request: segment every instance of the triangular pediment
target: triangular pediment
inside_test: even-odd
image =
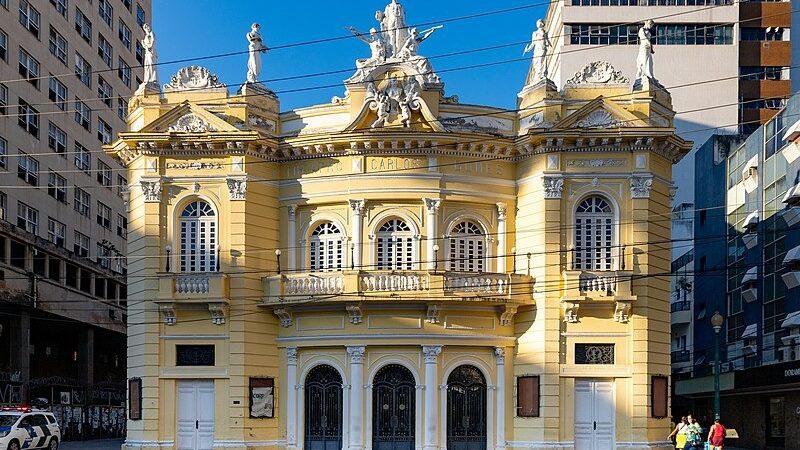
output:
[[[228,133],[241,131],[213,113],[199,106],[187,102],[183,102],[143,128],[140,132],[145,133],[180,133],[193,134],[217,132],[221,132]]]
[[[563,129],[583,128],[584,129],[606,129],[615,128],[648,127],[648,123],[643,119],[635,115],[629,111],[613,102],[606,99],[601,96],[583,106],[554,125],[554,128]]]

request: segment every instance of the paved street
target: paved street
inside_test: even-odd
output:
[[[60,446],[60,450],[119,450],[124,440],[107,440],[85,441],[81,441],[65,442]]]

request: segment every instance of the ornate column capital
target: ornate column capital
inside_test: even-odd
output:
[[[649,198],[652,187],[653,179],[652,175],[635,175],[630,177],[630,187],[631,197],[634,199],[644,199]]]
[[[437,198],[425,198],[423,199],[426,208],[429,213],[437,213],[441,205],[441,199]]]
[[[288,215],[289,220],[292,221],[296,219],[297,205],[295,204],[289,204],[291,205],[287,205],[287,209]]]
[[[505,362],[506,353],[506,349],[507,348],[498,346],[494,348],[494,350],[495,355],[497,364],[504,364]]]
[[[142,179],[140,183],[145,200],[146,203],[155,202],[160,202],[160,199],[162,187],[160,179]]]
[[[297,347],[288,347],[286,348],[287,356],[287,364],[290,365],[297,365],[298,359],[298,351]]]
[[[365,346],[347,346],[346,349],[351,364],[363,364],[364,360],[365,350]]]
[[[498,215],[498,220],[501,221],[505,221],[507,217],[507,204],[503,202],[497,202],[496,204]]]
[[[423,345],[422,348],[425,358],[425,364],[433,364],[437,363],[438,357],[441,353],[442,349],[442,345]]]
[[[359,216],[364,214],[365,206],[365,200],[355,200],[352,199],[348,200],[350,208],[353,210],[354,214]]]
[[[246,200],[247,182],[247,178],[227,178],[226,182],[229,192],[230,200],[236,201],[239,200]]]
[[[544,197],[546,199],[561,199],[564,183],[563,177],[543,177]]]

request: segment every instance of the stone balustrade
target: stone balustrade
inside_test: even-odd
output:
[[[566,297],[585,297],[600,298],[629,297],[632,295],[631,288],[631,282],[632,272],[626,271],[591,271],[572,270],[563,272],[563,290]]]
[[[398,292],[421,291],[427,291],[430,285],[428,272],[400,271],[398,272],[367,272],[360,274],[360,292]]]
[[[198,272],[194,273],[159,273],[159,300],[165,301],[178,300],[227,302],[228,294],[228,279],[227,275],[216,272]]]
[[[451,292],[486,293],[484,294],[504,295],[510,293],[510,275],[502,274],[461,274],[451,273],[445,275],[445,290]]]
[[[193,294],[198,293],[205,294],[209,292],[209,278],[207,274],[192,274],[190,275],[178,275],[175,279],[175,292],[179,294]]]
[[[288,295],[309,295],[332,294],[339,294],[343,292],[344,282],[344,275],[340,272],[334,272],[332,273],[299,274],[286,276],[284,284],[284,292]]]

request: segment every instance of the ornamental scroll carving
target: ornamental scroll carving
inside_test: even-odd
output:
[[[596,129],[613,128],[621,126],[623,124],[608,112],[604,110],[598,110],[590,113],[585,117],[576,123],[576,127],[581,128],[591,128]]]
[[[616,70],[609,62],[603,61],[595,61],[587,64],[571,78],[566,81],[567,84],[589,84],[593,83],[600,84],[627,84],[631,81],[626,77],[622,75],[621,71]]]
[[[365,350],[365,346],[347,346],[346,349],[348,355],[351,363],[356,364],[363,364],[364,360]]]
[[[226,181],[230,196],[230,200],[246,200],[247,184],[247,180],[244,178],[227,178]]]
[[[425,359],[425,363],[430,364],[435,364],[442,350],[442,346],[438,345],[434,345],[430,346],[423,346],[422,348]]]
[[[164,92],[170,92],[190,90],[197,90],[217,88],[226,88],[226,85],[222,84],[216,74],[211,73],[207,68],[198,66],[189,66],[181,69],[174,75],[172,76],[171,81],[163,86]]]
[[[143,194],[145,198],[145,202],[160,202],[161,186],[160,181],[156,180],[143,180],[139,183],[141,184]]]
[[[546,177],[543,179],[544,191],[544,199],[558,199],[562,198],[562,194],[564,183],[563,178],[559,177]]]
[[[173,125],[168,128],[168,132],[200,133],[203,133],[216,130],[211,124],[195,114],[189,113],[179,118]]]
[[[634,176],[630,178],[630,185],[631,197],[635,199],[645,199],[650,197],[650,193],[652,188],[653,178],[650,176]]]
[[[219,163],[207,162],[194,162],[188,163],[167,163],[166,167],[167,169],[188,170],[219,170],[223,169],[223,164]]]

